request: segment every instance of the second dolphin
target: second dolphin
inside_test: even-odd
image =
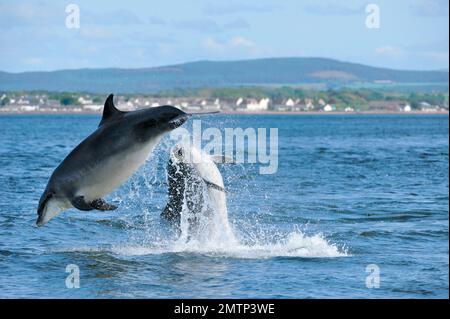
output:
[[[169,193],[169,201],[161,215],[164,220],[168,221],[179,228],[182,227],[183,215],[185,213],[188,234],[188,240],[193,236],[198,236],[200,232],[211,238],[224,235],[227,240],[234,239],[234,235],[229,225],[227,208],[226,195],[223,179],[216,163],[221,163],[232,162],[224,156],[214,157],[209,155],[192,146],[179,144],[173,147],[171,151],[167,169]]]

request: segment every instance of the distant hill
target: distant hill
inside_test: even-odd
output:
[[[143,93],[180,88],[240,86],[255,85],[293,85],[320,84],[332,87],[362,83],[428,83],[448,83],[449,71],[409,71],[380,68],[322,58],[270,58],[264,59],[233,61],[203,61],[151,68],[127,69],[112,68],[102,69],[87,69],[65,70],[46,72],[32,72],[14,73],[0,72],[0,91],[27,90],[70,91],[78,91],[100,93],[112,92],[119,93]]]

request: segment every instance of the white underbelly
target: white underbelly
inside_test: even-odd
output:
[[[228,222],[227,207],[226,200],[226,196],[224,192],[212,188],[208,188],[208,195],[210,203],[209,203],[212,207],[217,215],[225,222]]]
[[[229,223],[228,216],[227,208],[226,197],[225,193],[219,190],[209,188],[208,192],[209,200],[209,204],[212,209],[212,213],[209,218],[209,236],[212,240],[217,239],[221,241],[227,241],[225,242],[235,241],[235,237]]]
[[[95,168],[90,176],[87,176],[84,185],[80,189],[78,195],[84,196],[87,202],[99,198],[101,198],[110,193],[120,186],[140,168],[145,162],[152,152],[159,139],[148,143],[144,146],[138,147],[134,150],[121,153],[103,162]]]

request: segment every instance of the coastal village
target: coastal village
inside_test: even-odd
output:
[[[370,101],[363,109],[357,105],[337,105],[331,101],[321,98],[271,98],[267,97],[259,98],[248,98],[244,97],[232,98],[171,97],[161,97],[138,95],[116,95],[115,100],[117,107],[122,110],[127,111],[164,105],[172,105],[188,112],[219,111],[226,113],[275,113],[286,113],[319,112],[327,113],[340,112],[350,113],[357,112],[413,112],[436,113],[448,112],[448,102],[444,105],[433,105],[426,101],[419,101],[418,105],[412,106],[406,99],[376,100]],[[98,113],[102,111],[104,99],[103,95],[78,94],[64,95],[58,99],[46,93],[39,94],[35,93],[24,94],[12,93],[0,93],[0,113]]]

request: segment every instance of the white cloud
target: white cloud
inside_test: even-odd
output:
[[[53,6],[48,6],[48,4],[42,4],[19,2],[12,2],[8,3],[4,2],[0,2],[0,10],[3,14],[0,20],[0,26],[4,28],[24,27],[33,26],[46,26],[58,23],[58,16],[54,13],[57,13],[57,7]],[[42,6],[46,6],[46,10],[42,10]],[[64,23],[64,19],[60,19],[62,24]]]
[[[448,0],[413,0],[410,6],[414,14],[421,16],[448,16],[449,12],[449,4]]]
[[[176,22],[174,25],[178,28],[183,29],[187,29],[196,31],[201,32],[213,32],[211,33],[219,32],[221,31],[221,27],[214,21],[209,19],[192,19],[188,20],[185,20]]]
[[[86,38],[93,39],[109,39],[113,37],[113,33],[108,29],[103,27],[97,26],[85,26],[81,28],[80,29],[81,35]]]
[[[281,5],[265,4],[247,4],[241,3],[213,4],[211,3],[206,6],[204,10],[206,14],[223,15],[241,13],[245,12],[256,13],[269,13],[281,9]]]
[[[193,19],[177,21],[173,22],[173,26],[179,29],[196,31],[202,33],[222,33],[228,30],[233,29],[246,29],[250,27],[249,23],[245,20],[241,18],[235,19],[231,21],[222,24],[210,19],[206,18],[201,18],[199,19]]]
[[[389,46],[383,46],[375,49],[375,52],[377,55],[391,57],[399,57],[404,56],[405,52],[402,48],[395,46],[391,46],[387,45]]]
[[[254,45],[255,44],[251,41],[241,36],[236,36],[238,37],[233,37],[229,42],[230,46],[235,47],[253,47]]]
[[[334,1],[322,1],[319,3],[316,1],[310,1],[312,0],[306,2],[304,6],[304,10],[312,14],[321,15],[353,15],[357,14],[364,15],[365,13],[365,4],[358,0]]]
[[[250,40],[242,36],[236,36],[223,41],[219,41],[211,37],[208,37],[203,40],[202,44],[206,49],[215,50],[224,50],[242,48],[247,49],[254,48],[255,44]]]
[[[211,37],[208,37],[204,39],[202,43],[203,47],[210,50],[220,50],[224,48],[224,44],[221,43]]]

